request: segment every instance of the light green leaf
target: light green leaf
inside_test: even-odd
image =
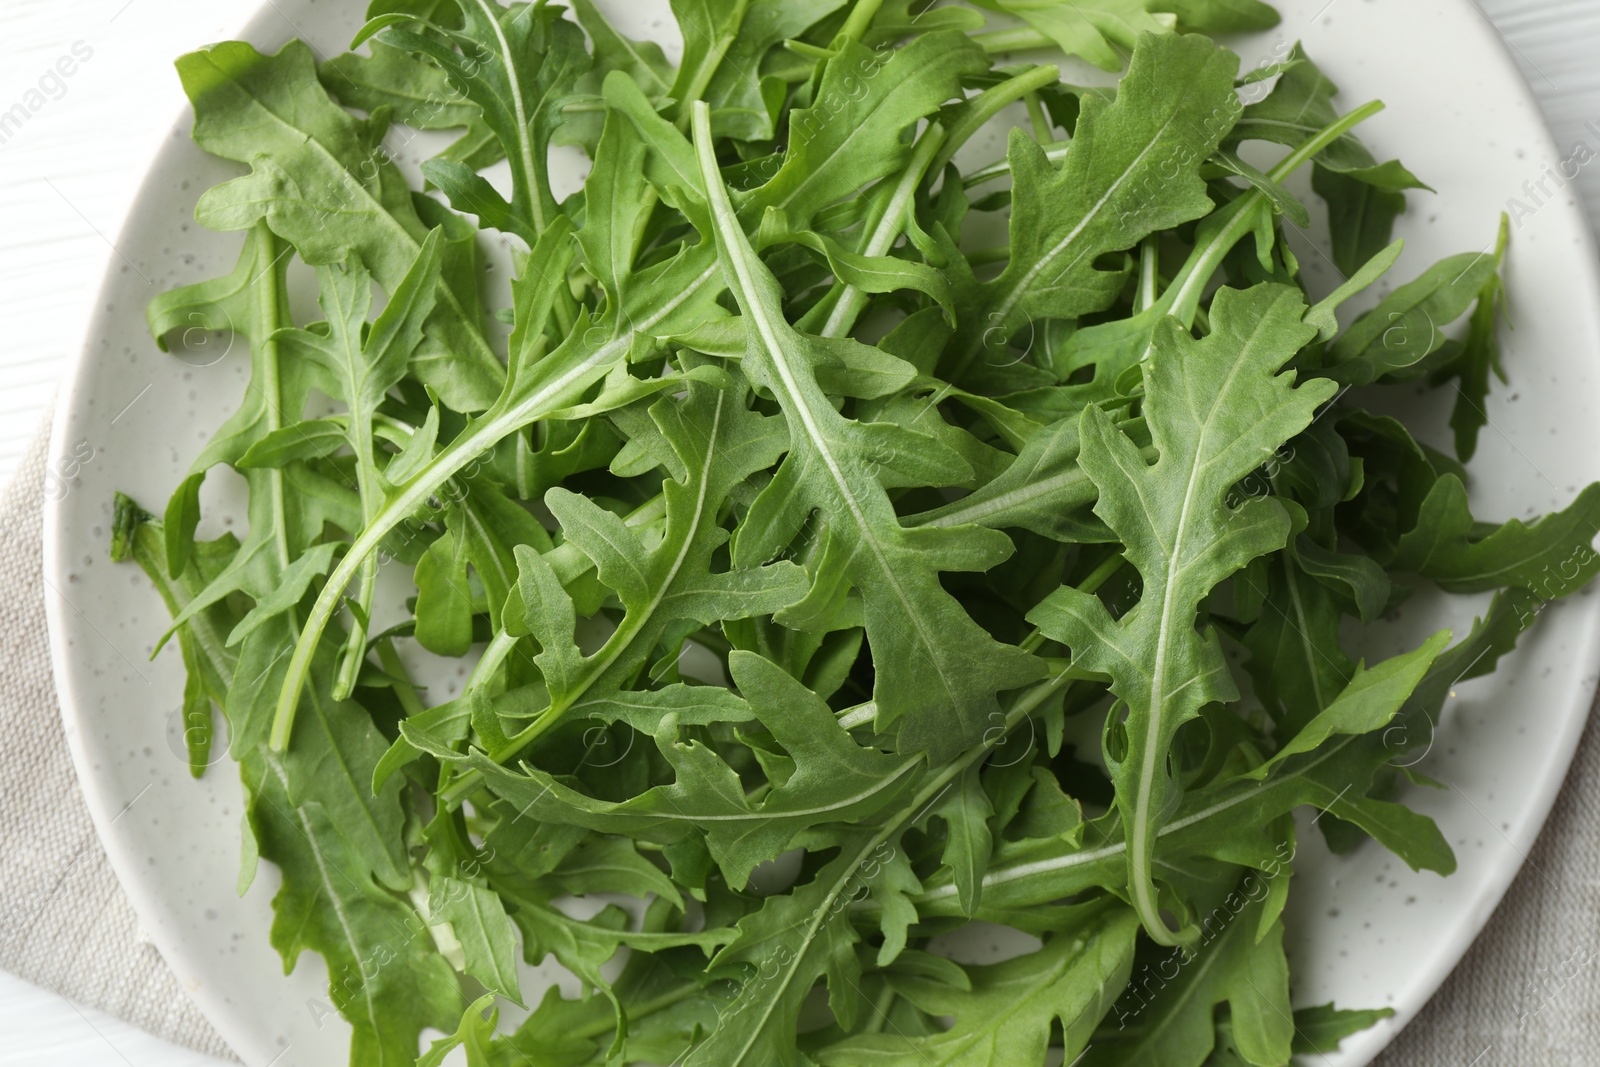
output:
[[[1269,760],[1248,773],[1247,777],[1261,780],[1287,758],[1319,748],[1330,736],[1366,734],[1384,727],[1408,700],[1430,666],[1449,642],[1451,635],[1447,629],[1436,634],[1415,650],[1386,660],[1370,670],[1359,664],[1349,682],[1335,699],[1297,733]]]

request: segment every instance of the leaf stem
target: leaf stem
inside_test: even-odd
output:
[[[1135,301],[1135,312],[1142,312],[1153,306],[1157,299],[1158,270],[1159,260],[1159,235],[1153,234],[1141,241],[1139,285]]]
[[[495,634],[469,676],[466,689],[470,690],[487,686],[520,639],[502,630]]]
[[[1018,27],[1006,29],[982,31],[971,35],[972,40],[991,54],[1049,48],[1054,46],[1052,39],[1041,31],[1028,27]]]
[[[264,420],[268,434],[283,427],[281,385],[276,330],[285,324],[280,313],[285,299],[281,287],[281,277],[275,266],[262,273],[253,292],[256,335],[264,349],[261,371],[264,379],[261,389],[265,405]],[[272,468],[268,473],[273,524],[273,542],[280,570],[287,569],[292,561],[288,541],[286,501],[282,468]],[[280,245],[279,239],[262,222],[257,224],[267,244],[267,251],[277,256]]]
[[[946,141],[928,171],[937,177],[954,156],[977,132],[1006,107],[1032,93],[1060,81],[1060,70],[1057,66],[1047,65],[1016,75],[968,100],[957,119],[951,124]]]
[[[1223,224],[1214,237],[1196,249],[1161,300],[1169,309],[1169,313],[1187,326],[1192,326],[1205,288],[1226,255],[1256,224],[1258,211],[1271,209],[1266,196],[1258,189],[1251,189],[1215,215]],[[1373,101],[1350,112],[1299,146],[1269,171],[1267,176],[1275,183],[1280,183],[1309,160],[1365,120],[1384,109],[1381,101]]]
[[[837,44],[847,40],[860,41],[865,34],[881,8],[883,0],[857,0],[846,21],[841,28],[835,40]]]
[[[1040,99],[1036,91],[1030,91],[1024,97],[1027,113],[1036,139],[1042,144],[1054,141],[1054,129],[1042,106]]]
[[[897,994],[892,985],[885,983],[884,987],[873,1004],[873,1015],[869,1017],[863,1026],[861,1032],[870,1034],[880,1033],[888,1022],[888,1013],[893,1004]]]
[[[933,158],[945,141],[947,135],[938,124],[932,124],[924,133],[880,217],[872,228],[871,235],[861,249],[861,254],[870,257],[878,257],[886,254],[902,234],[915,193],[928,171]],[[868,301],[868,295],[854,285],[845,285],[821,333],[825,337],[842,337],[849,333]]]
[[[680,110],[676,123],[680,130],[687,130],[691,117],[693,103],[702,99],[704,94],[738,36],[747,13],[750,0],[736,0],[729,22],[729,29],[715,40],[708,41],[709,47],[686,88],[679,106]]]

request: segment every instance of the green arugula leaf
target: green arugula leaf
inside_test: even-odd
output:
[[[899,722],[902,749],[946,757],[980,734],[998,692],[1024,684],[1038,674],[1025,660],[984,633],[938,583],[938,570],[983,570],[1008,554],[1009,545],[980,536],[976,529],[916,532],[901,527],[874,467],[881,455],[903,475],[933,481],[953,481],[951,460],[933,455],[932,442],[886,424],[866,425],[845,418],[831,406],[817,381],[817,367],[837,361],[848,366],[862,345],[801,335],[783,317],[774,281],[758,259],[736,218],[711,152],[709,126],[697,116],[695,127],[703,180],[710,191],[719,247],[728,260],[728,281],[743,310],[749,348],[741,364],[752,383],[773,393],[794,427],[784,463],[745,521],[734,557],[748,559],[773,554],[797,533],[811,507],[830,520],[830,532],[848,545],[847,570],[852,583],[864,592],[867,636],[882,667],[874,693],[882,725]],[[911,699],[919,685],[935,682],[942,691],[932,704]]]
[[[1306,55],[1298,43],[1278,67],[1279,78],[1270,95],[1245,107],[1226,143],[1234,144],[1247,140],[1265,140],[1296,148],[1306,143],[1338,118],[1332,99],[1339,90]],[[1413,188],[1428,188],[1395,160],[1379,165],[1369,151],[1353,136],[1345,135],[1319,150],[1316,159],[1320,170],[1394,193]],[[1379,247],[1389,243],[1386,236]]]
[[[1215,33],[1249,32],[1269,29],[1280,24],[1280,16],[1271,6],[1258,0],[1165,0],[1158,7],[1176,13],[1180,26]]]
[[[370,41],[368,55],[351,52],[329,58],[318,65],[318,76],[325,89],[342,104],[370,112],[386,107],[398,121],[417,128],[433,130],[465,128],[479,120],[480,110],[451,86],[443,71],[403,50],[378,41]]]
[[[1455,447],[1458,458],[1465,464],[1475,454],[1479,432],[1489,423],[1485,407],[1491,384],[1490,373],[1505,383],[1507,378],[1501,363],[1499,336],[1500,319],[1506,299],[1503,280],[1497,272],[1480,293],[1468,323],[1466,337],[1458,344],[1448,341],[1444,348],[1458,352],[1434,372],[1433,383],[1437,385],[1452,379],[1457,381],[1458,397],[1452,412],[1450,423],[1455,435]],[[1502,259],[1509,236],[1509,220],[1503,217],[1496,256]]]
[[[207,152],[252,166],[252,173],[212,189],[202,199],[197,215],[202,224],[217,230],[246,229],[263,219],[311,265],[342,263],[353,251],[386,289],[393,293],[417,258],[430,227],[424,223],[402,176],[379,147],[388,121],[386,111],[363,123],[334,104],[318,82],[311,52],[303,43],[291,42],[276,55],[266,57],[247,44],[229,42],[183,57],[177,66],[196,113],[194,138]],[[441,350],[452,358],[424,359],[417,365],[431,387],[460,411],[486,408],[499,390],[504,374],[474,312],[452,286],[440,286],[426,354]]]
[[[916,976],[889,979],[892,990],[932,1016],[955,1018],[952,1026],[925,1036],[874,1034],[855,1037],[820,1050],[816,1060],[824,1067],[865,1067],[869,1064],[899,1067],[930,1063],[961,1067],[1045,1062],[1057,1020],[1065,1033],[1064,1052],[1068,1063],[1083,1054],[1116,994],[1125,984],[1133,963],[1137,917],[1127,908],[1097,903],[1078,907],[1074,934],[1056,934],[1038,950],[995,965],[968,968],[970,991]]]
[[[489,994],[470,1005],[464,1013],[460,1024],[454,1034],[436,1040],[425,1054],[416,1061],[416,1067],[442,1067],[448,1054],[458,1049],[463,1049],[468,1067],[489,1067],[498,1013],[493,1009],[494,995]],[[486,1019],[483,1011],[490,1011]]]
[[[1600,485],[1588,486],[1570,506],[1529,526],[1516,518],[1486,532],[1470,515],[1465,487],[1454,474],[1438,478],[1424,500],[1415,527],[1403,534],[1391,567],[1425,576],[1451,592],[1466,593],[1487,591],[1508,586],[1522,586],[1549,598],[1564,596],[1587,583],[1600,569],[1600,560],[1591,545],[1600,526]]]
[[[1196,343],[1175,327],[1156,335],[1156,351],[1145,369],[1146,416],[1159,460],[1152,466],[1098,408],[1085,409],[1080,462],[1101,490],[1096,511],[1124,542],[1126,554],[1145,580],[1139,604],[1117,621],[1099,600],[1070,588],[1060,590],[1029,614],[1030,619],[1073,649],[1076,664],[1110,676],[1112,692],[1127,704],[1127,721],[1108,720],[1105,756],[1119,787],[1118,805],[1128,829],[1129,889],[1148,932],[1163,944],[1190,939],[1193,931],[1172,931],[1160,916],[1150,866],[1157,832],[1177,795],[1166,760],[1177,729],[1208,702],[1236,700],[1237,694],[1215,637],[1194,630],[1198,605],[1218,583],[1255,557],[1284,546],[1290,523],[1281,506],[1269,499],[1252,500],[1231,511],[1224,502],[1232,486],[1310,423],[1316,408],[1334,393],[1332,382],[1313,381],[1297,389],[1279,370],[1314,333],[1300,321],[1306,307],[1294,290],[1266,285],[1246,292],[1222,290],[1213,304],[1211,335]]]
[[[1336,1050],[1343,1039],[1360,1032],[1393,1015],[1392,1009],[1367,1010],[1338,1009],[1331,1003],[1297,1010],[1294,1016],[1296,1035],[1294,1051],[1298,1055],[1324,1054]]]
[[[1340,633],[1343,615],[1334,592],[1287,556],[1266,564],[1265,589],[1257,587],[1252,571],[1242,572],[1238,578],[1262,603],[1260,616],[1243,635],[1243,645],[1251,652],[1247,667],[1259,697],[1280,726],[1293,730],[1328,707],[1354,674],[1354,665],[1341,646]]]
[[[190,616],[177,635],[186,676],[183,704],[184,741],[192,776],[201,777],[210,765],[214,737],[213,708],[224,705],[237,663],[236,654],[226,641],[234,620],[233,613],[220,603]],[[183,612],[190,598],[200,592],[238,549],[238,541],[230,535],[215,542],[195,544],[189,558],[196,566],[186,566],[180,579],[171,579],[166,563],[166,539],[160,522],[138,507],[134,501],[119,493],[114,502],[112,561],[135,560],[174,617]]]
[[[1281,762],[1293,756],[1315,750],[1331,736],[1367,734],[1386,726],[1413,692],[1451,637],[1449,631],[1442,631],[1411,652],[1388,659],[1370,670],[1359,664],[1341,692],[1267,761],[1247,773],[1246,777],[1262,780]]]
[[[1328,347],[1324,373],[1343,383],[1362,386],[1411,369],[1439,350],[1446,340],[1442,328],[1460,318],[1497,275],[1501,259],[1500,252],[1463,253],[1437,263],[1417,279],[1399,287],[1358,320]]]
[[[1141,35],[1114,103],[1095,96],[1086,98],[1074,138],[1061,168],[1053,167],[1040,146],[1020,130],[1013,130],[1008,153],[1017,193],[1012,206],[1010,259],[1000,277],[981,285],[976,306],[965,312],[949,379],[960,383],[988,336],[1012,337],[1027,322],[1050,318],[1068,319],[1108,307],[1123,287],[1125,273],[1099,269],[1097,258],[1133,247],[1151,233],[1208,215],[1214,206],[1197,171],[1233,125],[1238,110],[1233,85],[1238,60],[1201,36]]]
[[[886,59],[856,42],[847,42],[824,69],[814,106],[794,111],[789,119],[788,148],[778,169],[768,182],[741,199],[740,214],[753,229],[768,208],[780,209],[795,230],[810,229],[818,213],[871,183],[899,173],[911,157],[914,148],[900,137],[905,130],[933,114],[946,102],[962,97],[963,79],[982,73],[988,66],[982,51],[961,33],[937,32],[921,35]],[[707,179],[702,166],[699,188],[715,186],[720,180]]]
[[[1078,462],[1079,444],[1077,419],[1065,419],[1036,432],[1005,471],[973,493],[961,499],[904,520],[907,526],[960,526],[968,523],[994,529],[1021,528],[1066,543],[1094,543],[1112,538],[1090,511],[1099,491]]]
[[[540,5],[503,7],[492,0],[461,0],[462,26],[454,30],[402,12],[382,15],[367,24],[356,38],[356,44],[382,31],[382,43],[431,58],[444,73],[454,90],[478,106],[485,124],[495,133],[511,166],[513,194],[509,202],[462,163],[434,161],[425,172],[446,191],[465,185],[473,190],[473,210],[491,224],[523,237],[532,247],[559,211],[549,187],[548,160],[551,139],[564,118],[563,98],[575,90],[577,80],[591,64],[578,26],[561,18],[560,10]]]
[[[1134,50],[1141,35],[1166,32],[1172,28],[1170,15],[1165,22],[1147,10],[1150,5],[1146,0],[1088,0],[1080,3],[1075,0],[973,0],[978,6],[1017,17],[1042,34],[1068,55],[1080,56],[1104,70],[1115,71],[1123,68],[1127,51]]]
[[[487,888],[464,880],[446,876],[433,883],[432,891],[439,903],[431,908],[433,921],[448,923],[452,934],[461,945],[465,961],[464,971],[490,990],[513,1001],[519,1001],[521,993],[516,968],[516,945],[514,927],[499,895]]]
[[[836,905],[861,886],[860,868],[884,843],[876,836],[861,831],[842,841],[839,856],[820,870],[814,879],[792,892],[768,898],[764,906],[738,923],[738,936],[712,958],[713,969],[742,968],[747,975],[736,1000],[723,1011],[714,1028],[685,1060],[685,1067],[746,1067],[759,1063],[790,1067],[800,1062],[794,1037],[802,1005],[819,979],[827,979],[831,1009],[846,1021],[859,1010],[861,965],[855,950],[858,936],[845,909]]]
[[[950,870],[963,909],[969,916],[976,911],[981,900],[982,878],[987,869],[993,842],[989,822],[994,814],[993,805],[980,780],[978,769],[975,765],[953,782],[932,813],[944,821],[946,834],[942,860]]]
[[[1137,982],[1115,1009],[1117,1030],[1102,1029],[1082,1062],[1097,1065],[1157,1063],[1174,1067],[1201,1067],[1215,1043],[1214,1011],[1224,1003],[1228,1006],[1233,1043],[1246,1063],[1263,1067],[1287,1063],[1292,1051],[1294,1025],[1289,1004],[1288,967],[1282,950],[1282,923],[1273,923],[1263,938],[1255,933],[1262,904],[1235,890],[1206,917],[1204,942],[1192,959],[1172,959],[1176,976],[1167,981],[1167,966],[1156,968],[1154,982]]]
[[[230,275],[163,293],[147,308],[147,323],[159,346],[168,351],[169,337],[181,329],[184,343],[211,344],[210,332],[225,332],[248,343],[252,374],[242,404],[210,439],[169,503],[165,518],[167,568],[171,577],[180,576],[193,549],[194,533],[200,518],[199,491],[208,470],[219,464],[237,465],[252,447],[283,428],[286,415],[291,419],[302,411],[312,383],[302,370],[282,365],[271,336],[290,319],[285,275],[287,250],[263,223],[248,232],[238,263]]]
[[[716,68],[699,95],[711,106],[714,132],[748,141],[771,140],[775,133],[776,108],[772,106],[773,94],[784,92],[782,81],[765,72],[767,55],[787,40],[800,37],[810,28],[845,6],[848,0],[794,0],[781,4],[746,4],[733,39],[716,41]],[[697,52],[696,41],[704,41],[707,9],[739,5],[680,3],[673,4],[687,44],[685,67],[691,66],[689,56]],[[862,77],[871,76],[863,69]]]
[[[669,95],[674,76],[674,70],[658,44],[652,41],[633,40],[618,32],[604,17],[591,0],[574,0],[573,9],[580,24],[590,38],[596,68],[603,77],[616,70],[627,75],[647,92],[660,96]]]
[[[1406,199],[1403,193],[1364,182],[1319,164],[1313,167],[1312,187],[1327,205],[1328,228],[1332,236],[1332,254],[1335,267],[1347,276],[1353,276],[1391,243],[1395,221],[1405,212]]]
[[[498,766],[480,752],[470,753],[465,762],[481,774],[485,785],[526,817],[669,844],[694,834],[703,837],[731,885],[743,887],[755,865],[778,856],[805,828],[824,823],[852,824],[878,811],[901,794],[919,760],[893,756],[860,746],[838,725],[828,707],[779,669],[751,653],[735,653],[730,664],[756,718],[796,762],[794,772],[762,794],[750,796],[737,774],[713,749],[695,739],[684,739],[674,716],[663,717],[655,740],[676,779],[623,802],[608,802],[589,797],[549,774],[525,764],[520,774]]]
[[[286,772],[273,767],[256,796],[252,817],[262,852],[284,871],[283,887],[274,899],[273,941],[290,971],[303,950],[315,951],[327,961],[333,1002],[355,1031],[351,1049],[351,1063],[409,1067],[416,1062],[421,1031],[430,1026],[441,1030],[455,1024],[462,1001],[452,969],[438,953],[423,921],[403,899],[383,889],[366,877],[330,814],[314,801],[291,806],[283,792]]]

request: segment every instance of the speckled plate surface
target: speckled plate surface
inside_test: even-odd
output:
[[[208,1016],[250,1067],[311,1067],[344,1061],[348,1030],[326,1004],[326,969],[309,954],[287,978],[267,939],[276,874],[266,866],[244,898],[235,893],[242,805],[237,776],[225,759],[199,782],[185,772],[180,725],[181,667],[175,649],[147,658],[167,622],[160,602],[137,569],[106,562],[112,493],[119,489],[152,506],[164,501],[201,445],[242,396],[248,360],[221,340],[178,357],[160,354],[144,330],[143,307],[158,290],[226,272],[234,262],[241,236],[205,233],[192,218],[201,191],[236,172],[193,147],[184,115],[158,155],[122,234],[54,429],[53,455],[90,457],[47,513],[45,548],[55,669],[66,727],[89,804],[113,864],[150,935]],[[1500,212],[1520,202],[1507,273],[1514,330],[1507,340],[1508,387],[1496,387],[1474,472],[1474,507],[1486,517],[1526,516],[1562,505],[1600,473],[1599,293],[1590,231],[1572,197],[1548,180],[1537,202],[1523,191],[1561,163],[1532,98],[1490,28],[1468,1],[1287,0],[1280,29],[1235,45],[1248,67],[1280,58],[1297,38],[1343,88],[1345,106],[1380,97],[1390,108],[1362,130],[1381,159],[1398,154],[1438,192],[1415,196],[1400,229],[1409,245],[1392,278],[1407,279],[1444,254],[1489,248]],[[1459,855],[1460,871],[1448,879],[1416,874],[1371,844],[1342,859],[1318,851],[1318,835],[1305,833],[1289,916],[1297,1002],[1395,1008],[1396,1017],[1316,1062],[1346,1067],[1365,1065],[1438,987],[1487,920],[1530,848],[1562,781],[1595,691],[1600,601],[1580,596],[1551,610],[1497,676],[1460,687],[1447,705],[1436,742],[1417,767],[1448,787],[1408,798],[1437,819]],[[273,0],[240,34],[265,50],[300,35],[328,53],[348,42],[364,6],[359,0]],[[1481,600],[1413,602],[1384,639],[1397,647],[1443,625],[1468,626]],[[636,36],[667,37],[665,0],[603,4]],[[208,482],[211,537],[243,513],[219,476]],[[1450,397],[1416,397],[1408,417],[1442,428]],[[1325,256],[1302,242],[1301,258],[1316,287],[1338,282]],[[570,189],[582,167],[574,157],[564,173]]]

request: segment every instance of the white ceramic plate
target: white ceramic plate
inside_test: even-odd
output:
[[[186,774],[180,737],[181,668],[174,649],[147,661],[167,616],[138,570],[106,562],[112,492],[121,490],[158,507],[243,390],[244,356],[163,356],[146,336],[142,309],[157,290],[227,272],[241,237],[206,233],[191,220],[199,193],[237,171],[205,156],[189,142],[185,115],[156,159],[113,258],[70,388],[59,407],[53,443],[68,489],[48,510],[45,545],[55,669],[67,732],[89,803],[114,867],[149,933],[209,1018],[251,1067],[343,1063],[348,1031],[326,1005],[326,970],[309,954],[287,978],[267,940],[275,873],[266,868],[243,899],[235,894],[241,800],[236,775],[226,761],[199,783]],[[1448,879],[1415,874],[1375,845],[1340,860],[1318,852],[1316,833],[1306,833],[1290,914],[1297,1003],[1394,1008],[1397,1016],[1318,1062],[1353,1067],[1368,1063],[1438,987],[1484,924],[1532,845],[1566,770],[1595,690],[1600,601],[1579,598],[1553,609],[1495,677],[1459,687],[1421,769],[1450,787],[1408,798],[1437,819],[1459,855],[1460,870]],[[1296,38],[1345,90],[1344,106],[1382,97],[1390,108],[1362,130],[1381,158],[1399,155],[1439,192],[1418,196],[1401,226],[1409,247],[1392,277],[1405,280],[1445,254],[1487,248],[1507,205],[1561,159],[1522,80],[1470,0],[1412,0],[1402,5],[1349,0],[1285,0],[1279,30],[1236,45],[1247,66],[1281,57]],[[1600,420],[1595,419],[1600,322],[1594,250],[1578,206],[1563,190],[1515,227],[1507,278],[1515,327],[1505,353],[1513,384],[1495,389],[1475,471],[1474,506],[1486,517],[1524,516],[1562,506],[1600,472]],[[301,35],[325,53],[339,50],[355,30],[363,3],[274,0],[240,35],[266,50]],[[1393,640],[1414,639],[1440,625],[1466,626],[1481,602],[1456,599],[1411,605]],[[625,30],[662,39],[671,31],[664,0],[612,0]],[[1301,260],[1324,289],[1336,283],[1325,257],[1306,246]],[[1417,402],[1423,420],[1442,425],[1446,397]]]

